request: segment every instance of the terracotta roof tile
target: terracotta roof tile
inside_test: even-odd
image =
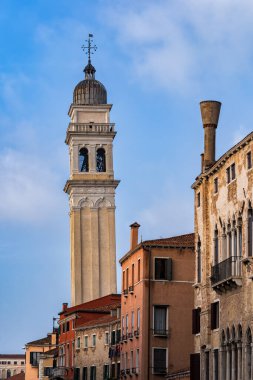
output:
[[[0,359],[25,359],[25,355],[23,354],[0,354]]]
[[[25,374],[26,373],[22,372],[21,373],[14,375],[8,378],[10,380],[25,380]]]
[[[179,235],[177,236],[166,238],[151,240],[147,240],[143,242],[142,241],[142,245],[165,245],[179,247],[194,247],[194,233],[190,233],[190,234]]]
[[[107,324],[107,323],[111,323],[111,322],[119,320],[116,316],[107,315],[84,323],[83,323],[78,326],[78,330],[80,328],[86,327],[89,327]]]
[[[28,343],[25,344],[27,345],[43,345],[50,344],[51,342],[51,338],[49,337],[44,337],[46,338],[37,339],[39,340],[32,341]]]
[[[71,307],[67,308],[65,311],[61,311],[58,315],[64,314],[66,315],[75,312],[87,310],[105,311],[110,310],[119,306],[120,306],[121,299],[121,295],[117,294],[110,294],[112,295],[105,296],[88,302]]]

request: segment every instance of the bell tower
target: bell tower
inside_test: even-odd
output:
[[[88,63],[84,70],[85,74],[85,79],[78,83],[74,90],[73,100],[68,113],[70,119],[65,142],[69,146],[70,168],[70,176],[66,183],[64,190],[69,196],[70,212],[70,240],[71,262],[71,301],[73,306],[116,292],[116,255],[115,232],[115,190],[119,183],[114,177],[113,164],[113,141],[116,134],[114,123],[110,123],[110,113],[112,105],[107,103],[107,93],[104,85],[95,79],[95,69],[91,63],[90,55],[95,46],[91,46],[92,40],[89,34],[88,45]]]

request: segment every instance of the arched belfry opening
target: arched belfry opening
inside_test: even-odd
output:
[[[82,172],[88,172],[89,170],[89,158],[88,149],[86,148],[81,148],[79,152],[79,171]]]
[[[97,172],[106,172],[106,156],[104,148],[98,148],[96,154],[96,168]]]

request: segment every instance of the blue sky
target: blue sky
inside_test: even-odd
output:
[[[114,145],[115,178],[122,180],[117,191],[117,257],[121,257],[129,249],[129,224],[137,220],[141,225],[142,239],[164,237],[193,231],[193,194],[190,187],[200,169],[200,154],[203,149],[203,135],[198,102],[205,99],[219,100],[223,103],[217,135],[217,157],[252,130],[253,108],[253,3],[249,0],[159,0],[119,1],[107,0],[96,1],[76,0],[73,4],[67,0],[0,0],[0,177],[2,202],[0,202],[0,290],[1,304],[0,323],[2,327],[0,337],[0,353],[21,352],[25,342],[44,336],[52,327],[52,318],[60,311],[62,302],[68,302],[70,297],[68,199],[62,190],[69,173],[67,147],[64,142],[68,119],[67,113],[74,87],[83,77],[82,71],[87,59],[81,48],[88,34],[93,32],[98,49],[92,60],[97,70],[96,76],[107,88],[109,102],[114,104],[110,118],[116,125],[118,133]]]

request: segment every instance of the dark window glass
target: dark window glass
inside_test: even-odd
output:
[[[202,241],[198,240],[197,251],[197,282],[200,283],[201,281],[201,242]]]
[[[200,207],[200,193],[197,193],[197,207]]]
[[[79,152],[79,170],[82,172],[88,172],[89,170],[89,161],[88,150],[86,148],[82,148]]]
[[[121,334],[121,330],[119,328],[116,332],[116,343],[119,343],[120,341]]]
[[[74,368],[74,380],[80,380],[80,368]]]
[[[219,378],[218,372],[219,364],[219,358],[218,349],[215,349],[214,352],[214,380],[218,380]]]
[[[168,280],[168,281],[172,280],[172,259],[170,258],[155,258],[155,279],[158,280]]]
[[[111,366],[111,377],[114,379],[116,375],[115,371],[116,371],[115,365],[114,362]]]
[[[211,329],[213,330],[219,328],[219,302],[215,302],[211,304]]]
[[[154,334],[159,335],[167,335],[167,306],[154,306]]]
[[[104,380],[108,380],[109,378],[109,365],[104,365],[103,370],[103,378]]]
[[[218,263],[219,259],[219,247],[218,242],[219,244],[218,239],[218,231],[219,230],[215,229],[214,236],[214,265],[216,265]]]
[[[30,355],[30,364],[33,366],[38,366],[39,364],[40,353],[38,352],[31,352]]]
[[[11,376],[11,370],[9,368],[7,371],[7,378],[10,378]]]
[[[205,380],[209,380],[209,352],[205,352]]]
[[[238,230],[238,236],[239,242],[238,246],[239,252],[238,252],[240,257],[241,255],[242,257],[242,227],[243,226],[239,225]]]
[[[200,320],[201,308],[197,308],[192,310],[192,332],[193,334],[197,334],[200,333]]]
[[[111,344],[114,345],[115,345],[116,341],[116,335],[115,331],[112,331],[111,334]]]
[[[157,374],[165,374],[166,372],[166,349],[160,348],[154,348],[153,357],[153,372]]]
[[[69,323],[70,322],[67,322],[66,325],[66,331],[69,331],[69,326],[70,328]]]
[[[49,367],[44,367],[44,376],[47,376],[48,377],[52,375],[52,372],[53,368]]]
[[[235,170],[235,166],[234,162],[231,166],[231,176],[232,180],[235,179],[236,175]]]
[[[90,380],[96,380],[96,368],[97,367],[94,366],[90,367]]]
[[[230,173],[230,167],[226,169],[227,181],[227,183],[230,183],[231,182]]]
[[[251,207],[248,211],[248,256],[252,256],[252,222],[253,220],[252,215],[252,211]]]
[[[247,167],[249,170],[252,166],[252,157],[251,152],[248,152],[247,155]]]
[[[218,191],[218,178],[217,176],[214,180],[214,193],[217,193]]]
[[[106,171],[106,167],[105,150],[103,148],[99,148],[97,151],[96,158],[96,168],[97,172],[104,172]]]
[[[87,367],[83,367],[82,378],[82,380],[88,380],[88,368]]]

